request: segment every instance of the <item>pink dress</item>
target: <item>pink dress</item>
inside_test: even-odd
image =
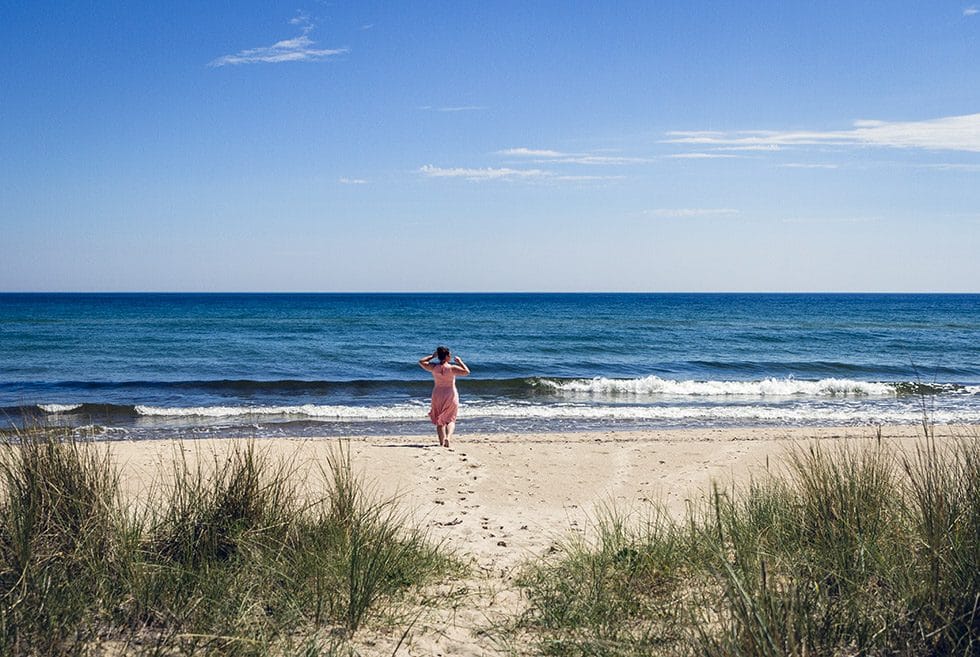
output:
[[[435,384],[433,389],[429,416],[432,423],[438,426],[443,426],[455,421],[457,417],[459,402],[458,392],[455,385],[456,371],[448,362],[434,366],[432,373]]]

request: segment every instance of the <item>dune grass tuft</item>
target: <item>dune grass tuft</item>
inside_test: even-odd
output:
[[[31,434],[0,455],[0,568],[0,642],[6,654],[76,654],[75,646],[97,637],[106,609],[98,609],[100,601],[115,598],[119,571],[126,568],[120,549],[128,539],[119,505],[117,476],[106,451],[68,439]]]
[[[124,654],[346,654],[345,641],[373,617],[396,614],[407,590],[424,585],[453,564],[398,512],[394,502],[367,496],[363,482],[353,475],[348,451],[340,446],[323,469],[327,491],[322,499],[303,499],[296,464],[271,459],[253,443],[236,443],[226,456],[193,468],[179,457],[169,479],[140,507],[125,506],[119,495],[118,476],[107,445],[79,441],[66,434],[36,433],[3,446],[0,462],[0,634],[4,655],[86,655],[102,645]]]
[[[722,656],[851,655],[972,655],[980,653],[980,442],[974,436],[940,444],[927,434],[913,454],[894,450],[877,442],[828,448],[818,444],[791,452],[787,469],[733,491],[715,490],[710,503],[680,524],[660,515],[640,526],[621,515],[607,514],[598,522],[595,541],[570,540],[546,563],[529,566],[522,581],[529,605],[519,625],[535,639],[538,652],[558,655],[710,655]]]
[[[577,534],[555,547],[559,558],[530,566],[518,583],[526,589],[529,600],[528,610],[520,622],[523,627],[541,629],[541,651],[549,655],[614,655],[649,654],[673,638],[676,622],[677,595],[683,573],[683,546],[681,533],[663,513],[656,513],[633,527],[616,509],[603,509],[596,518],[594,539],[589,540]]]

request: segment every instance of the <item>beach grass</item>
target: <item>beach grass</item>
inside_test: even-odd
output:
[[[684,619],[679,615],[686,577],[685,536],[681,528],[659,511],[639,522],[631,522],[628,516],[611,507],[598,512],[592,539],[576,534],[553,547],[556,557],[528,565],[519,582],[527,594],[528,608],[517,624],[518,629],[530,630],[537,638],[540,652],[549,655],[633,655],[652,654],[682,638]]]
[[[236,444],[225,457],[192,468],[178,455],[172,472],[138,505],[124,505],[119,493],[119,478],[106,445],[86,442],[58,432],[33,432],[5,445],[0,458],[0,647],[5,655],[90,655],[104,648],[120,654],[187,655],[345,654],[349,638],[371,620],[397,622],[406,594],[459,566],[406,519],[392,500],[375,498],[352,472],[348,450],[341,444],[321,470],[324,497],[310,500],[303,496],[304,483],[292,462],[271,459],[252,442]]]
[[[89,449],[74,441],[63,441],[50,433],[46,439],[27,434],[16,447],[4,449],[0,462],[0,485],[4,486],[0,509],[0,567],[0,638],[5,654],[75,654],[79,645],[96,636],[106,609],[94,610],[95,601],[116,599],[116,585],[128,565],[122,562],[131,536],[119,503],[117,474],[104,451]]]
[[[352,467],[349,445],[340,441],[313,470],[290,458],[274,457],[257,442],[234,442],[210,459],[184,459],[185,445],[176,445],[170,468],[138,499],[124,499],[110,445],[51,430],[26,433],[2,446],[0,457],[0,653],[14,655],[353,655],[364,650],[364,630],[380,629],[392,640],[424,629],[416,624],[425,605],[450,603],[433,592],[442,584],[473,580],[456,559],[407,519],[396,500],[375,495]],[[886,655],[980,655],[980,438],[936,439],[927,426],[918,444],[899,448],[880,438],[813,443],[788,449],[785,459],[744,484],[718,485],[681,520],[654,504],[645,510],[599,507],[590,530],[557,541],[549,554],[528,558],[516,580],[524,600],[517,614],[485,629],[505,653],[553,655],[666,656]]]
[[[611,511],[600,514],[589,539],[574,538],[559,545],[549,559],[528,565],[521,581],[528,608],[510,630],[527,634],[541,655],[713,655],[720,656],[851,655],[974,655],[980,653],[980,442],[974,437],[940,443],[927,433],[914,452],[898,452],[876,440],[827,447],[818,443],[791,451],[785,467],[742,488],[714,489],[710,503],[689,512],[686,522],[677,522],[658,512],[644,519]]]

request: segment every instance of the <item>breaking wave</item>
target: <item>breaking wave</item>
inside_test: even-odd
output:
[[[53,414],[69,413],[82,407],[84,405],[79,403],[80,404],[39,404],[38,408],[46,413]]]
[[[540,383],[560,393],[584,393],[598,395],[616,395],[649,396],[656,395],[710,397],[724,396],[773,397],[810,396],[814,397],[869,396],[894,396],[900,392],[897,384],[834,378],[811,381],[788,378],[769,378],[753,381],[705,381],[665,379],[655,376],[631,379],[615,379],[600,377],[589,379],[558,380],[542,379]]]

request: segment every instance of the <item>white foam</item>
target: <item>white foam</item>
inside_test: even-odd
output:
[[[80,408],[83,404],[39,404],[38,407],[39,408],[46,413],[56,414],[69,412]]]
[[[136,411],[140,416],[163,417],[188,417],[221,418],[267,416],[290,416],[323,419],[354,420],[388,419],[395,420],[418,419],[420,415],[424,417],[428,407],[418,403],[389,406],[352,406],[330,405],[268,406],[252,406],[174,407],[136,406]]]
[[[895,394],[895,387],[889,384],[846,379],[830,378],[815,381],[799,380],[791,378],[770,378],[754,381],[704,381],[663,379],[655,375],[633,379],[614,379],[602,377],[567,381],[541,380],[542,384],[564,393],[585,393],[595,395],[624,396],[644,396],[661,395],[707,397],[718,396],[771,397],[806,396],[820,397],[859,396],[889,396]]]
[[[795,424],[810,422],[851,424],[856,423],[907,423],[921,421],[921,409],[914,407],[881,408],[873,405],[815,406],[806,404],[773,406],[752,404],[746,405],[668,406],[510,403],[482,403],[461,404],[460,417],[470,419],[508,419],[614,421],[720,422],[781,422]],[[415,403],[384,406],[305,405],[297,406],[233,407],[191,407],[187,408],[139,406],[137,410],[142,416],[215,418],[258,417],[306,418],[321,421],[427,421],[427,404]],[[930,419],[940,423],[980,423],[980,409],[930,410]]]
[[[461,417],[482,417],[585,420],[670,421],[758,421],[796,423],[813,422],[848,424],[858,422],[903,423],[921,421],[921,408],[877,408],[872,406],[844,407],[729,405],[695,406],[651,406],[521,405],[509,404],[475,409],[468,406],[461,410]],[[958,410],[929,412],[931,420],[942,423],[969,423],[980,422],[980,410]]]

